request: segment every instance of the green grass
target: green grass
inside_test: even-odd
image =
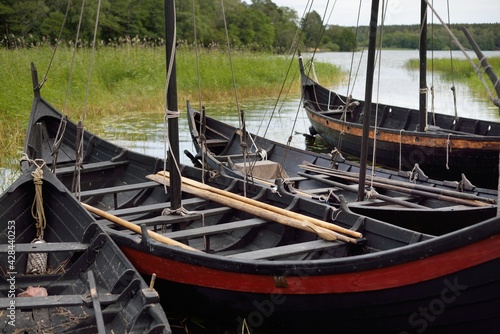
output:
[[[73,54],[69,47],[60,47],[56,53],[46,80],[42,89],[42,96],[53,105],[74,120],[81,119],[86,105],[85,125],[88,129],[98,134],[99,126],[96,121],[100,118],[124,113],[161,112],[164,108],[164,97],[166,69],[164,48],[125,45],[117,47],[100,47],[95,54],[87,101],[85,105],[91,50],[80,48],[76,54],[69,94],[66,93]],[[0,83],[0,161],[0,167],[11,167],[16,165],[21,154],[33,97],[30,63],[34,62],[38,70],[39,80],[45,75],[52,55],[52,48],[41,47],[12,50],[0,49],[0,61],[2,65],[2,79]],[[265,53],[233,52],[232,59],[238,96],[240,100],[278,96],[278,90],[288,67],[289,60],[283,57]],[[235,99],[233,77],[227,52],[216,50],[200,50],[198,59],[200,72],[202,102],[212,104],[225,103]],[[199,94],[195,52],[186,48],[179,48],[177,55],[177,80],[179,109],[183,108],[187,99],[197,104]],[[322,82],[333,84],[333,78],[342,79],[339,68],[329,64],[316,63],[316,68]],[[291,93],[299,95],[300,89],[299,77],[295,75],[293,83],[290,78],[285,87],[291,87]],[[298,69],[296,58],[291,68],[291,73],[297,73]]]
[[[428,60],[427,65],[428,70],[433,70],[441,74],[445,80],[461,82],[465,83],[469,87],[474,94],[482,98],[487,99],[488,97],[487,91],[468,60],[460,59],[454,59],[453,63],[448,59],[442,58],[440,59]],[[492,57],[487,60],[497,75],[500,75],[500,57]],[[419,59],[414,59],[409,61],[406,65],[407,69],[417,70],[419,67]],[[495,91],[488,77],[485,75],[485,79],[492,93],[495,94]],[[479,61],[474,60],[475,65],[479,64]]]

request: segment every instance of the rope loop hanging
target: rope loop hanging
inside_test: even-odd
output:
[[[446,142],[446,169],[449,170],[449,154],[452,150],[451,143],[451,134],[448,134]]]
[[[31,173],[35,187],[35,197],[32,205],[31,212],[33,217],[36,222],[35,226],[37,230],[36,236],[38,240],[43,240],[44,236],[44,232],[46,225],[46,220],[43,203],[43,193],[42,189],[43,181],[43,170],[42,170],[45,165],[45,161],[40,162],[35,160],[33,162],[36,167],[36,169]]]
[[[36,235],[31,243],[45,243],[44,236],[44,231],[47,225],[43,201],[43,169],[46,164],[43,159],[29,159],[27,154],[23,153],[21,161],[27,161],[32,165],[36,166],[36,169],[31,173],[35,189],[35,194],[31,209],[32,216],[35,221]],[[47,272],[48,253],[29,253],[27,257],[26,270],[26,274],[43,274]]]

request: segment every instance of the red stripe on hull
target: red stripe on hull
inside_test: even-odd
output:
[[[342,274],[334,274],[307,276],[287,276],[288,288],[279,288],[275,286],[274,276],[240,273],[218,270],[171,260],[148,254],[126,247],[121,249],[141,273],[150,275],[154,272],[160,278],[175,282],[210,288],[255,293],[306,294],[317,294],[359,292],[380,290],[404,286],[441,277],[450,274],[499,258],[500,254],[500,237],[497,235],[490,238],[456,250],[419,260],[383,268]]]

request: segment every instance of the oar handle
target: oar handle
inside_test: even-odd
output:
[[[107,212],[94,207],[82,202],[82,206],[90,212],[95,214],[110,221],[119,225],[135,232],[141,235],[141,228],[137,225]],[[151,238],[157,241],[168,245],[177,246],[187,250],[196,251],[200,251],[196,249],[175,240],[162,235],[148,229],[148,233]]]

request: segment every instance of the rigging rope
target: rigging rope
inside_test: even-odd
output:
[[[456,95],[455,76],[453,62],[452,41],[452,39],[450,35],[449,41],[450,45],[449,44],[450,58],[450,62],[452,78],[452,87],[450,88],[453,96],[455,119],[458,119],[457,103],[456,99]],[[448,21],[448,25],[451,25],[449,0],[447,0],[447,7]]]
[[[491,91],[484,78],[481,74],[481,68],[480,64],[475,64],[459,41],[448,26],[442,19],[433,7],[429,2],[429,0],[422,0],[426,1],[429,7],[433,12],[447,32],[452,39],[454,44],[457,45],[471,65],[474,69],[479,78],[483,84],[488,95],[491,101],[496,101]]]
[[[81,124],[82,130],[80,134],[81,137],[76,139],[79,140],[79,144],[77,148],[77,155],[78,159],[75,162],[76,181],[76,186],[75,193],[78,200],[81,200],[81,184],[80,180],[81,172],[81,167],[83,164],[84,149],[83,147],[85,131],[85,120],[87,113],[87,109],[89,94],[93,66],[93,62],[95,54],[97,34],[99,23],[101,3],[101,0],[98,0],[98,4],[96,14],[96,18],[94,28],[94,32],[91,53],[89,67],[89,71],[88,75],[85,95],[84,106],[82,115]]]
[[[41,81],[36,88],[37,89],[41,89],[43,85],[46,81],[57,50],[58,48],[59,42],[61,39],[62,32],[67,18],[68,16],[69,10],[71,6],[71,0],[69,0],[67,6],[64,18],[56,41],[55,46],[50,59],[46,72]]]
[[[62,33],[68,16],[69,10],[71,6],[71,0],[69,0],[67,5],[65,14],[59,32],[58,36],[55,42],[55,46],[52,53],[46,72],[41,81],[34,90],[40,90],[46,81],[58,48]],[[52,152],[53,159],[52,160],[52,171],[55,172],[55,165],[57,158],[57,154],[61,143],[62,137],[62,132],[63,134],[65,129],[66,123],[66,118],[62,117],[60,123],[53,145]]]
[[[65,98],[61,112],[62,112],[62,115],[58,129],[54,140],[52,152],[52,164],[51,168],[53,173],[55,173],[58,154],[66,128],[67,122],[67,118],[64,113],[66,109],[70,88],[76,55],[81,27],[81,22],[82,24],[85,2],[85,0],[83,0],[80,12],[79,19],[72,55],[72,59],[69,73],[68,78],[68,82],[66,88]],[[70,0],[68,3],[68,10],[71,2]]]
[[[299,41],[301,40],[303,32],[302,26],[298,26],[296,30],[292,44],[287,54],[292,57],[292,58],[288,64],[288,67],[283,78],[282,84],[275,104],[270,116],[263,134],[263,137],[266,137],[273,118],[276,110],[281,110],[285,101],[283,101],[280,108],[278,108],[279,99],[283,93],[286,81],[289,76],[293,63],[296,52],[297,53],[299,46]],[[303,13],[301,21],[303,25],[305,21],[305,16],[308,11],[311,7],[313,2],[312,0],[308,0]],[[267,117],[267,107],[266,111],[261,121],[257,133],[259,133],[263,123]],[[290,82],[289,90],[295,80],[295,74]],[[300,102],[297,110],[297,114],[299,113],[300,109]]]
[[[201,150],[201,160],[202,176],[205,172],[205,153],[208,149],[206,141],[205,134],[202,130],[206,126],[203,123],[205,120],[204,114],[205,115],[202,105],[201,80],[199,65],[199,55],[197,33],[197,25],[196,23],[197,19],[195,7],[195,0],[192,0],[193,31],[195,48],[195,63],[197,76],[198,92],[199,109],[200,113],[200,119],[198,132],[199,136],[199,143]],[[202,183],[205,183],[205,179],[202,177]]]
[[[167,74],[165,86],[165,92],[164,97],[165,103],[164,126],[164,150],[163,169],[165,176],[167,171],[167,163],[168,149],[171,145],[168,136],[168,120],[174,118],[178,118],[181,113],[177,110],[173,111],[168,109],[168,90],[173,73],[174,69],[174,63],[176,51],[176,45],[177,27],[175,19],[173,25],[173,35],[170,58],[169,59],[169,63],[167,65]],[[175,168],[178,174],[181,175],[179,163],[173,153],[170,156],[172,160],[172,168]],[[183,213],[188,212],[183,208],[181,203],[180,207],[176,210],[170,212]],[[176,18],[176,9],[175,0],[173,0],[173,4],[172,8],[174,12],[172,16]],[[164,182],[164,190],[166,194],[168,191],[166,182]]]
[[[221,4],[222,16],[224,24],[226,41],[227,48],[233,83],[234,94],[235,96],[236,109],[239,114],[238,121],[239,119],[239,128],[242,132],[240,135],[240,144],[242,149],[243,157],[243,163],[246,168],[247,164],[247,154],[248,154],[246,142],[247,141],[243,142],[242,135],[244,135],[243,130],[244,132],[244,118],[239,106],[238,93],[236,85],[236,81],[233,63],[232,59],[232,55],[230,43],[224,4],[224,0],[221,0]],[[246,198],[246,192],[247,176],[246,169],[244,167],[245,172],[244,173],[244,195]]]
[[[354,77],[353,85],[351,91],[352,92],[349,92],[349,88],[350,88],[353,68],[354,62],[354,56],[356,51],[354,47],[357,39],[357,35],[359,30],[359,26],[360,16],[361,10],[362,0],[360,0],[359,3],[358,8],[358,12],[356,24],[355,35],[354,43],[352,53],[350,67],[348,80],[346,96],[350,96],[352,94],[359,70],[361,61],[363,55],[364,47],[363,49],[360,58],[360,62],[358,65],[356,73]]]
[[[435,60],[434,53],[434,17],[432,14],[431,19],[431,41],[432,45],[431,56],[431,85],[430,89],[431,101],[431,106],[432,124],[436,126],[435,115],[435,103],[434,76],[434,58]],[[450,50],[451,52],[451,47]]]
[[[380,28],[379,41],[378,59],[377,61],[378,65],[377,91],[377,96],[376,100],[375,113],[374,127],[373,134],[373,144],[372,159],[371,180],[371,184],[370,186],[373,190],[373,184],[375,175],[376,155],[377,134],[378,122],[379,102],[380,90],[381,70],[382,54],[381,56],[382,51],[383,37],[383,31],[387,9],[386,2],[382,1],[382,15]]]

